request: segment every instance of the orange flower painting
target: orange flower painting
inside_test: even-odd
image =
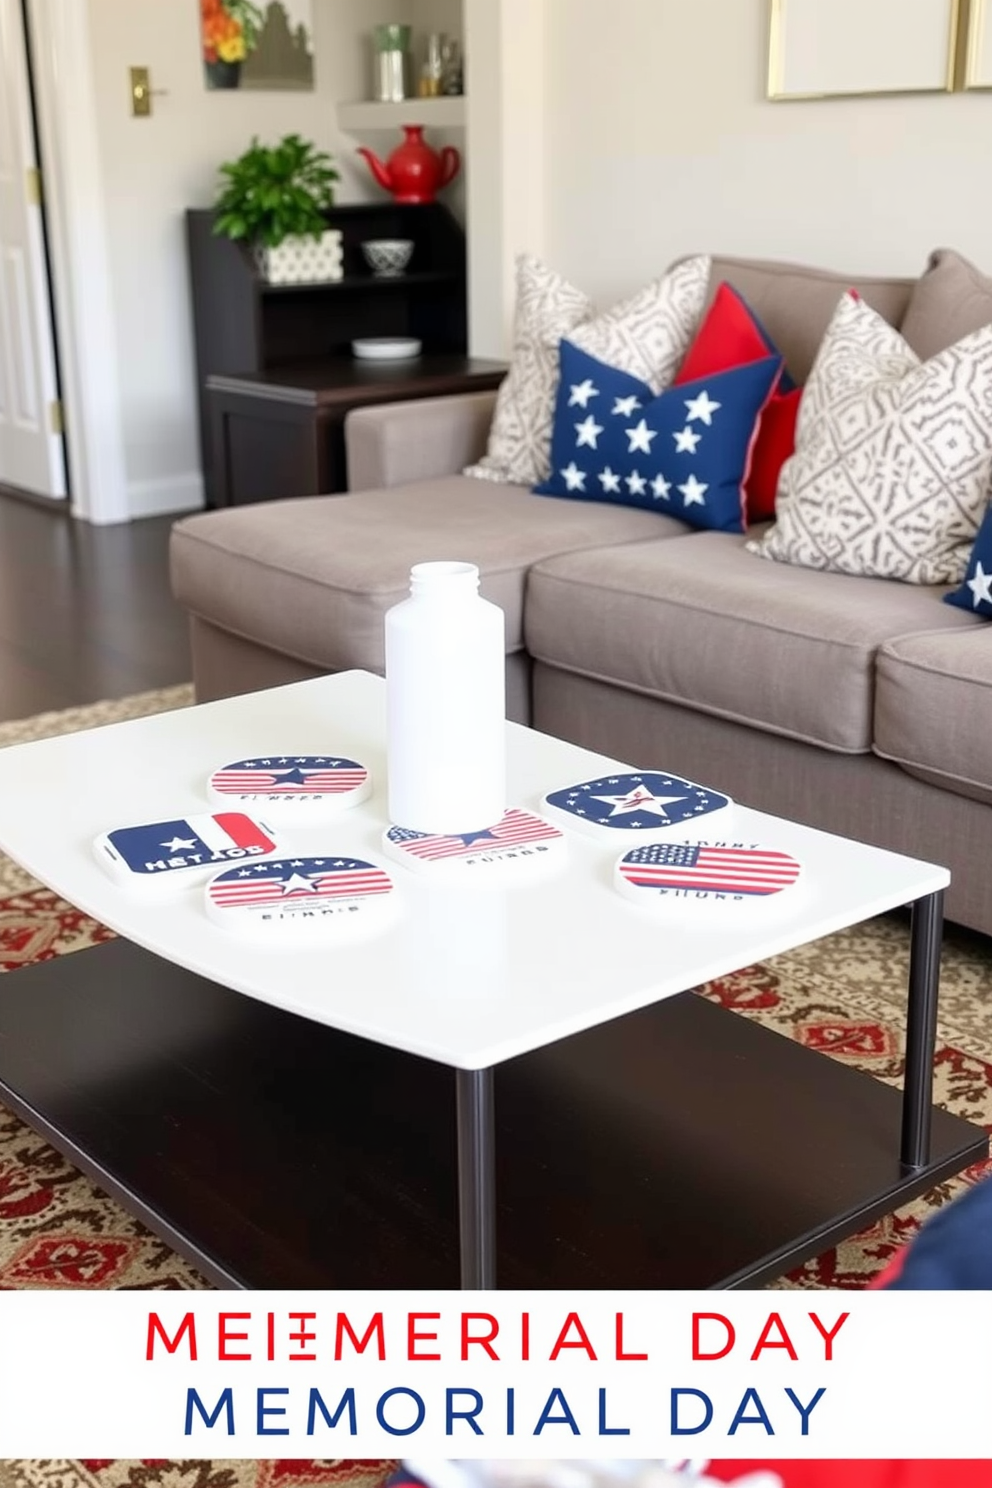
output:
[[[252,0],[200,0],[202,55],[206,84],[209,89],[255,88],[284,89],[312,89],[314,85],[312,42],[312,0],[273,0],[264,8]]]

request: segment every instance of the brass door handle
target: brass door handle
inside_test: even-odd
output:
[[[147,67],[131,67],[129,71],[130,85],[131,109],[132,117],[149,117],[152,112],[152,98],[156,96],[165,96],[165,90],[155,90],[151,88],[150,72]]]

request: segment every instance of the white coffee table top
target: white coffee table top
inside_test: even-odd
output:
[[[625,901],[612,886],[613,865],[625,846],[568,834],[568,867],[541,883],[438,885],[383,858],[380,841],[385,822],[384,683],[368,673],[355,672],[8,749],[0,753],[0,848],[74,905],[151,952],[238,991],[344,1031],[463,1069],[483,1068],[535,1049],[946,887],[948,871],[738,807],[734,833],[793,854],[804,864],[804,890],[789,906],[704,927],[659,917]],[[376,782],[375,796],[331,825],[282,835],[290,854],[330,852],[384,863],[402,895],[401,912],[392,927],[372,938],[338,946],[272,949],[238,937],[206,918],[202,886],[185,889],[178,897],[144,899],[119,888],[96,860],[91,843],[97,834],[133,822],[180,818],[208,810],[205,776],[223,762],[287,749],[304,753],[340,752],[371,766]],[[537,809],[546,790],[631,767],[509,724],[510,804]]]

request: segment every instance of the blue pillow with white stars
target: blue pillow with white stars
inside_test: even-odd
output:
[[[535,493],[638,507],[671,515],[696,527],[741,533],[745,528],[743,490],[759,416],[782,376],[783,358],[775,356],[671,388],[658,396],[641,380],[607,365],[563,339],[560,348],[560,378],[553,428],[550,478],[535,488]]]
[[[973,547],[965,580],[958,590],[943,597],[945,602],[955,605],[988,619],[992,619],[992,505],[987,511]]]

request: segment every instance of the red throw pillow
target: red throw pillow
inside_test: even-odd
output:
[[[778,353],[746,303],[728,283],[722,283],[675,379],[674,386],[708,377]],[[801,389],[772,393],[759,420],[748,473],[744,484],[747,522],[752,523],[774,518],[778,478],[783,464],[795,450],[795,432]]]
[[[745,483],[745,491],[748,522],[753,523],[774,519],[778,481],[783,464],[794,453],[796,426],[802,394],[802,388],[796,388],[784,393],[776,392],[770,398],[760,418],[757,438],[753,446],[750,471]]]
[[[723,1461],[709,1465],[706,1473],[722,1482],[730,1483],[749,1472],[766,1471],[778,1474],[787,1488],[992,1488],[992,1462],[971,1460],[951,1461],[884,1461],[786,1461],[752,1460],[748,1461]]]
[[[746,303],[728,283],[721,283],[696,336],[676,376],[674,385],[697,380],[779,353],[761,328]]]

